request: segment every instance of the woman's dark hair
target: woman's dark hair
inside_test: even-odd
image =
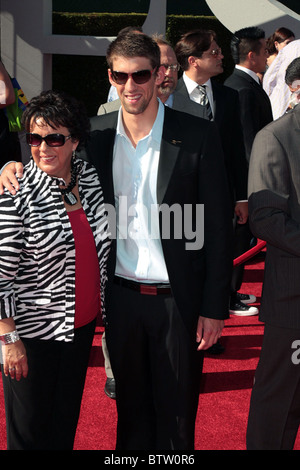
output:
[[[49,90],[41,92],[41,94],[31,99],[24,112],[22,118],[22,123],[27,133],[30,132],[30,128],[32,121],[35,122],[41,118],[50,126],[54,129],[61,126],[67,128],[73,140],[79,140],[78,148],[80,148],[88,138],[90,129],[90,122],[83,104],[73,97],[64,92],[60,91]]]
[[[278,50],[277,52],[275,45],[275,42],[281,43],[290,38],[295,37],[295,35],[292,31],[287,28],[283,27],[281,27],[276,30],[267,40],[267,48],[270,55],[277,54]]]

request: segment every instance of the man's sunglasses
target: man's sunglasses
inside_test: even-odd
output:
[[[64,145],[66,140],[72,137],[70,136],[72,135],[66,136],[65,136],[61,134],[50,134],[44,137],[40,136],[39,134],[31,133],[27,133],[26,136],[26,140],[29,145],[34,147],[38,147],[42,143],[43,139],[49,147],[60,147]]]
[[[156,69],[156,68],[151,71],[152,70],[142,70],[131,73],[120,72],[111,70],[111,75],[114,82],[119,85],[124,85],[127,81],[129,77],[131,77],[135,83],[139,85],[144,84],[150,80],[152,75]]]

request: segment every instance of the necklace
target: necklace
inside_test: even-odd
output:
[[[77,181],[77,176],[80,171],[82,167],[82,163],[76,162],[76,164],[72,158],[71,169],[71,179],[69,184],[66,188],[62,189],[61,188],[61,193],[64,198],[65,202],[69,205],[73,206],[77,203],[77,199],[76,195],[72,192],[72,190],[75,186]]]

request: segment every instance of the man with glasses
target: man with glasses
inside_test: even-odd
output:
[[[214,124],[172,110],[157,100],[157,89],[165,77],[158,45],[146,35],[129,35],[115,40],[108,49],[109,81],[116,86],[121,104],[121,110],[91,119],[93,132],[87,152],[101,174],[106,202],[120,208],[121,198],[126,197],[128,206],[137,208],[129,221],[129,228],[134,229],[137,237],[117,237],[115,245],[115,258],[111,257],[110,287],[107,293],[107,320],[106,333],[109,352],[116,383],[116,398],[118,414],[117,449],[155,449],[192,450],[194,446],[194,429],[197,410],[202,358],[202,351],[216,342],[221,333],[223,321],[227,316],[227,300],[231,268],[231,233],[229,197],[221,147]],[[150,237],[138,205],[138,201],[149,208],[149,204],[172,207],[175,203],[184,210],[184,205],[204,204],[204,247],[193,250],[186,250],[186,235],[177,238],[172,230],[167,238],[162,235],[163,216],[153,215],[154,232],[160,237]],[[217,293],[212,299],[210,293],[216,289]]]
[[[188,97],[184,97],[181,93],[176,91],[176,87],[178,82],[178,77],[179,65],[174,50],[168,41],[165,40],[162,35],[152,35],[152,39],[158,44],[160,51],[160,63],[163,67],[164,75],[164,80],[157,85],[157,96],[165,106],[171,107],[179,111],[190,113],[191,104],[193,104]],[[102,339],[102,346],[105,362],[105,370],[107,377],[104,389],[107,396],[114,399],[116,398],[115,381],[112,370],[106,343],[106,336],[104,332]],[[121,103],[120,99],[101,105],[98,111],[99,115],[114,111],[119,110]],[[210,347],[207,352],[216,354],[222,353],[222,348],[219,342]]]
[[[178,77],[179,65],[177,61],[176,56],[172,47],[162,36],[157,34],[152,36],[152,39],[158,44],[160,51],[160,63],[163,67],[164,77],[163,81],[157,86],[157,97],[167,106],[172,107],[174,98],[173,95],[177,85]],[[112,370],[108,351],[106,343],[106,335],[104,331],[102,338],[102,347],[105,363],[105,370],[107,378],[105,384],[104,390],[107,396],[113,399],[116,399],[115,382]],[[121,103],[120,99],[118,98],[100,106],[97,114],[100,115],[119,110]],[[183,110],[185,105],[180,95],[178,100],[176,100],[176,109]],[[111,85],[114,90],[115,90],[115,86]]]
[[[171,45],[164,39],[162,35],[153,35],[152,38],[158,45],[160,49],[160,65],[162,65],[165,76],[163,82],[158,85],[157,90],[157,97],[166,105],[172,107],[173,105],[173,95],[177,85],[178,79],[178,72],[180,68],[174,51]],[[120,99],[115,99],[101,105],[98,110],[98,115],[99,115],[118,110],[121,104]],[[180,97],[179,98],[179,102],[175,108],[180,110],[182,106],[185,106]]]
[[[222,61],[224,57],[220,48],[214,31],[198,29],[184,34],[175,46],[175,51],[179,64],[184,72],[182,77],[178,82],[176,93],[181,95],[185,98],[189,98],[189,108],[186,112],[215,121],[220,134],[224,155],[232,201],[234,230],[235,235],[248,221],[247,184],[248,165],[246,160],[240,117],[238,93],[212,79],[223,72],[223,65]],[[231,287],[230,305],[229,309],[231,314],[240,315],[254,315],[258,313],[257,307],[245,304],[257,300],[254,296],[238,292],[242,284],[243,268],[238,266],[233,271]],[[239,247],[238,240],[235,236],[234,257],[241,255],[246,249]],[[219,353],[225,348],[218,342],[210,352]]]
[[[228,311],[228,299],[232,257],[231,248],[232,240],[230,200],[222,150],[215,124],[171,109],[157,100],[157,87],[163,82],[165,74],[160,62],[159,46],[147,35],[130,33],[116,39],[109,47],[107,54],[109,80],[116,87],[121,103],[121,110],[91,119],[92,133],[86,149],[87,156],[99,172],[111,227],[116,226],[116,235],[112,241],[111,254],[108,261],[108,287],[106,293],[106,338],[116,385],[116,400],[118,415],[116,450],[193,450],[195,422],[198,406],[199,389],[204,351],[219,339]],[[185,217],[173,225],[170,211],[178,207]],[[203,220],[197,216],[199,208],[204,207]],[[195,244],[200,223],[201,242]],[[167,234],[163,229],[169,220]],[[151,221],[147,216],[151,212]]]

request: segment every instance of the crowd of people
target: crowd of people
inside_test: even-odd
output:
[[[150,37],[137,28],[124,28],[107,49],[108,79],[111,85],[107,103],[100,103],[98,114],[89,120],[81,103],[62,92],[45,91],[30,101],[22,118],[32,157],[25,167],[19,161],[5,165],[0,176],[0,339],[2,346],[2,373],[6,412],[8,449],[72,449],[76,430],[96,316],[101,314],[105,327],[102,342],[107,377],[105,393],[116,400],[118,417],[116,450],[193,450],[195,426],[204,351],[219,355],[225,350],[220,339],[225,320],[231,315],[258,315],[265,324],[264,339],[252,393],[247,432],[247,449],[292,449],[298,431],[300,411],[299,370],[290,350],[300,334],[298,282],[298,252],[300,215],[297,147],[300,124],[297,91],[300,87],[300,60],[294,33],[282,27],[267,41],[263,30],[255,26],[235,31],[230,44],[235,67],[223,85],[215,78],[223,72],[223,53],[214,31],[199,29],[185,33],[174,47],[159,35]],[[249,292],[241,292],[244,265],[233,268],[233,259],[247,251],[257,238],[267,241],[264,287],[260,311],[253,305],[257,299]],[[283,111],[276,118],[271,96],[275,89]],[[279,65],[286,91],[279,96]]]

